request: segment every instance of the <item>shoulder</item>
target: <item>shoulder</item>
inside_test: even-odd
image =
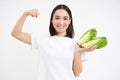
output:
[[[33,34],[31,36],[32,40],[40,41],[44,41],[49,39],[50,37],[51,36],[46,36]]]

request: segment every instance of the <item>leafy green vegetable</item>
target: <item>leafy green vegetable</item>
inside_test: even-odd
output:
[[[80,38],[78,42],[79,45],[83,45],[82,44],[94,39],[95,37],[96,39],[97,32],[95,28],[90,28],[92,29],[87,30]]]
[[[107,38],[103,36],[101,37],[97,37],[97,30],[94,28],[92,28],[88,30],[82,35],[77,43],[79,46],[80,47],[88,48],[94,46],[98,47],[96,48],[99,49],[104,47],[108,44],[107,39]]]
[[[84,43],[83,42],[82,47],[88,48],[94,46],[96,46],[98,50],[99,49],[102,48],[106,46],[108,42],[107,43],[107,38],[105,37],[96,37],[95,39],[88,41],[90,42]]]

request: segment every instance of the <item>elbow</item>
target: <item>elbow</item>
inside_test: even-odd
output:
[[[18,38],[20,34],[20,33],[12,31],[11,34],[12,37]]]
[[[74,65],[73,70],[73,72],[75,77],[79,77],[82,72],[82,67],[78,66],[80,67],[75,67]]]
[[[14,35],[14,33],[12,31],[11,34],[12,38]]]
[[[77,74],[73,76],[78,77],[79,77],[79,74]]]
[[[78,72],[74,73],[74,75],[75,77],[79,77],[81,73],[82,72]]]
[[[11,36],[14,37],[17,35],[13,32],[11,32]]]
[[[14,32],[11,32],[11,36],[17,39],[20,38],[20,35]]]

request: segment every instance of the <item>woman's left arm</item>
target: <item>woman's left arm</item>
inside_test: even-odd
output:
[[[73,65],[72,69],[73,69],[74,76],[77,77],[79,76],[82,71],[82,64],[81,55],[77,50],[74,55]]]
[[[73,67],[72,66],[73,72],[75,77],[78,77],[82,71],[82,66],[81,53],[86,52],[90,52],[96,49],[96,47],[84,48],[78,47],[74,54]]]

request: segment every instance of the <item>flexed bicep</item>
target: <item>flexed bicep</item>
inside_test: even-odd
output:
[[[17,39],[25,43],[30,44],[31,44],[31,34],[23,32],[22,31],[24,23],[27,17],[27,16],[31,16],[36,17],[40,14],[39,13],[37,9],[30,9],[32,10],[28,10],[24,12],[20,18],[20,20],[19,18],[15,25],[12,31],[11,35]]]
[[[22,33],[19,34],[15,36],[13,34],[12,36],[21,41],[30,45],[31,45],[31,34],[22,32]]]

